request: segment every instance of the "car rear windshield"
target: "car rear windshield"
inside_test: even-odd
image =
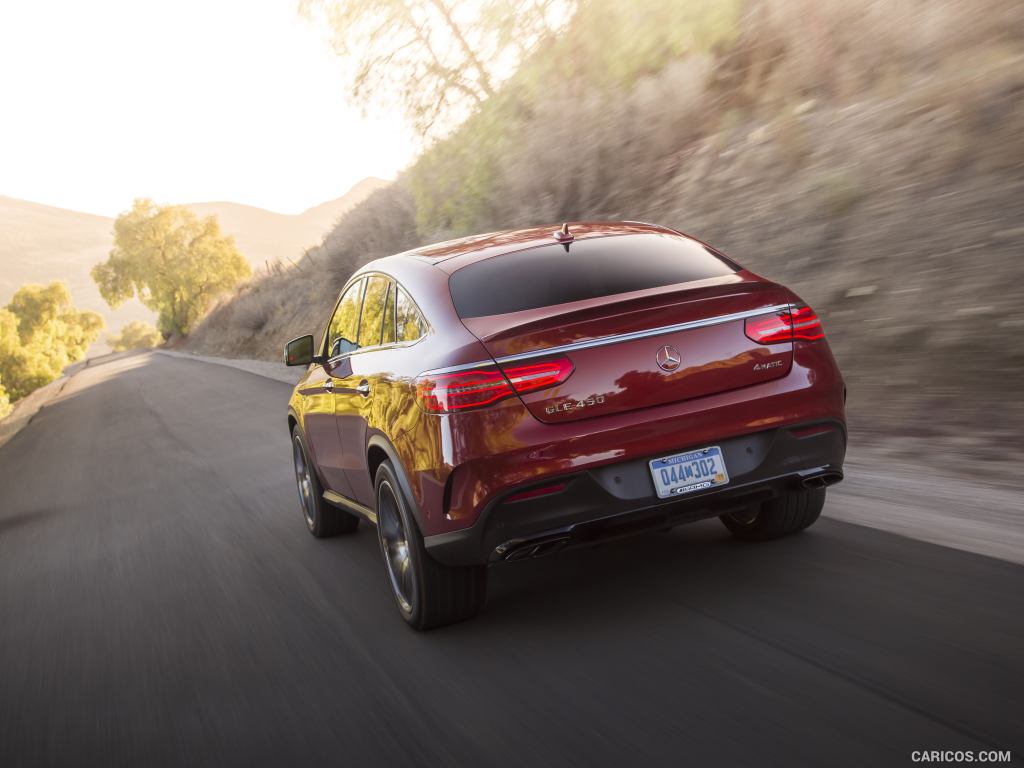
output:
[[[653,233],[601,237],[572,242],[567,251],[562,244],[547,245],[493,257],[465,266],[452,274],[450,288],[456,310],[460,317],[469,318],[508,313],[727,275],[735,272],[735,268],[699,243],[680,236]]]

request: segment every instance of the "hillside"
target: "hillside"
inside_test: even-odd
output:
[[[1024,347],[1012,339],[1024,322],[1024,37],[1024,5],[1006,0],[936,4],[918,0],[848,4],[831,0],[812,6],[792,0],[747,0],[730,23],[681,31],[670,16],[678,7],[668,0],[644,0],[648,13],[626,12],[611,0],[594,0],[573,20],[572,47],[546,49],[450,138],[435,145],[397,182],[349,212],[312,256],[319,266],[256,280],[211,314],[189,342],[199,352],[275,360],[288,337],[322,329],[337,292],[354,267],[373,258],[451,236],[569,220],[623,218],[658,222],[707,239],[759,274],[789,284],[819,311],[849,386],[850,426],[860,439],[873,434],[891,448],[979,458],[1024,458],[1024,405],[1019,396]],[[673,50],[679,39],[714,40],[705,49]]]
[[[109,332],[133,320],[153,321],[153,314],[134,299],[117,310],[111,310],[102,299],[89,273],[93,265],[105,259],[111,247],[112,218],[77,212],[7,197],[0,196],[0,306],[4,305],[21,285],[32,282],[45,283],[59,279],[68,283],[77,306],[99,312],[104,316]],[[295,215],[281,214],[250,206],[227,202],[212,202],[188,204],[198,215],[216,215],[223,230],[234,236],[240,250],[256,271],[266,270],[266,264],[300,258],[305,248],[316,245],[344,212],[387,183],[374,177],[360,181],[344,195]]]

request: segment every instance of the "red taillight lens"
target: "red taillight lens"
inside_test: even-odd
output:
[[[439,375],[422,375],[416,379],[417,396],[423,408],[429,413],[445,413],[488,406],[515,394],[547,388],[565,381],[573,370],[572,363],[566,357],[555,360],[511,366],[500,369],[496,366]]]
[[[793,338],[797,340],[814,341],[825,337],[821,323],[816,314],[810,307],[804,304],[793,306],[792,315]]]
[[[567,358],[560,358],[542,362],[503,367],[503,371],[517,393],[523,393],[548,388],[564,382],[574,370],[573,363]]]
[[[752,317],[745,320],[745,333],[748,338],[760,344],[769,344],[790,341],[792,340],[792,324],[789,310]]]
[[[771,344],[795,340],[814,341],[825,337],[819,318],[810,307],[804,304],[793,305],[791,310],[761,315],[745,319],[745,333],[748,338],[760,344]]]
[[[500,371],[495,368],[468,371],[448,374],[421,376],[416,380],[417,398],[428,413],[444,413],[489,405],[512,395],[513,391],[510,385]]]

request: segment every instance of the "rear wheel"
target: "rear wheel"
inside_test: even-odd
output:
[[[316,538],[324,538],[354,531],[358,527],[359,517],[333,506],[324,500],[323,493],[316,471],[310,459],[297,425],[292,431],[293,459],[301,510],[308,529]]]
[[[824,488],[787,491],[777,498],[741,511],[722,515],[720,519],[733,535],[744,540],[768,540],[800,531],[812,525],[819,518],[825,500],[826,492]]]
[[[426,551],[409,503],[401,489],[391,463],[385,460],[378,469],[376,479],[376,502],[378,536],[391,588],[400,612],[407,623],[416,629],[423,630],[453,623],[476,615],[484,605],[486,589],[486,566],[446,566],[432,559]]]

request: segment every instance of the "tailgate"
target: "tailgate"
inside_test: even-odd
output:
[[[792,364],[792,341],[762,345],[745,336],[745,317],[788,310],[788,297],[780,287],[770,283],[735,278],[678,286],[652,297],[622,301],[607,299],[594,306],[574,307],[565,305],[494,316],[470,318],[463,321],[506,371],[555,357],[566,357],[575,368],[566,381],[554,387],[521,395],[522,401],[537,419],[551,424],[628,411],[696,398],[765,382],[788,375]]]

